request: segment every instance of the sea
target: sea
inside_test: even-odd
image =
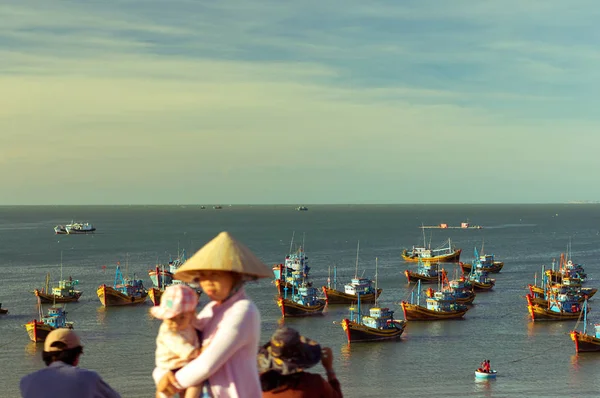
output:
[[[600,204],[440,205],[308,205],[308,211],[298,211],[291,205],[269,206],[223,205],[221,210],[208,205],[148,206],[0,206],[0,302],[10,313],[0,316],[0,397],[19,397],[19,378],[44,366],[40,356],[44,345],[30,341],[23,325],[38,316],[37,301],[32,291],[43,286],[47,272],[53,281],[72,276],[84,293],[79,302],[66,304],[68,321],[73,321],[85,347],[79,366],[95,370],[124,397],[155,397],[151,373],[154,366],[155,339],[160,322],[149,315],[150,301],[140,306],[103,308],[95,293],[98,285],[114,283],[116,264],[126,273],[152,285],[147,271],[167,262],[184,248],[189,256],[222,231],[228,231],[270,266],[283,262],[290,249],[303,245],[309,258],[311,279],[316,286],[325,285],[334,265],[340,286],[356,274],[357,260],[359,274],[374,278],[377,261],[378,284],[383,290],[379,304],[394,310],[396,319],[404,318],[399,302],[409,299],[415,286],[407,283],[403,270],[416,268],[416,264],[402,261],[401,250],[425,243],[440,247],[449,239],[462,250],[461,261],[472,262],[475,248],[505,263],[492,291],[478,293],[473,305],[462,320],[419,322],[408,322],[403,336],[397,341],[348,344],[339,322],[348,315],[347,305],[329,306],[323,316],[285,320],[285,324],[334,351],[334,366],[346,397],[591,397],[600,395],[600,353],[577,354],[567,332],[583,327],[582,322],[531,322],[526,307],[527,285],[540,277],[542,266],[551,267],[566,251],[574,262],[583,264],[588,275],[586,286],[600,287]],[[248,283],[246,290],[260,310],[262,322],[261,342],[266,342],[282,318],[275,300],[276,289],[269,279]],[[73,221],[90,221],[98,230],[90,235],[55,235],[52,227]],[[477,382],[473,372],[485,358],[498,373],[496,380]],[[421,229],[443,223],[457,227],[465,221],[482,229]],[[600,321],[594,298],[590,300],[589,324]],[[450,275],[458,271],[457,264],[443,264]],[[325,374],[320,364],[310,370]]]

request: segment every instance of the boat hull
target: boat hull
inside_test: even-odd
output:
[[[600,339],[593,336],[576,331],[571,331],[570,336],[575,344],[575,348],[577,353],[582,352],[600,352]]]
[[[280,307],[283,317],[302,317],[311,316],[322,315],[326,304],[325,300],[320,300],[317,305],[313,306],[306,306],[287,299],[279,297],[277,301],[279,307]]]
[[[394,327],[387,329],[381,329],[373,328],[351,321],[348,318],[341,321],[342,327],[346,334],[348,343],[359,342],[377,341],[398,339],[402,334],[406,325],[406,321],[393,321]]]
[[[405,261],[412,262],[418,262],[420,258],[420,260],[424,262],[459,262],[459,260],[462,249],[457,249],[451,253],[443,255],[436,256],[430,257],[425,257],[413,256],[409,255],[407,250],[402,251],[402,257]]]
[[[499,273],[503,267],[504,263],[500,261],[494,261],[492,266],[486,266],[481,269],[490,273]],[[472,264],[459,262],[459,264],[463,272],[466,274],[470,273],[470,272],[472,268]]]
[[[530,296],[527,294],[528,310],[531,317],[532,321],[553,321],[578,320],[582,313],[582,311],[572,312],[557,312],[549,310],[545,307],[538,305],[534,304]]]
[[[408,303],[403,301],[401,304],[404,315],[405,320],[410,321],[418,321],[441,320],[459,319],[463,317],[468,310],[468,308],[459,310],[444,312],[430,310],[425,307],[419,305],[413,304]]]
[[[460,304],[464,304],[468,305],[472,304],[476,296],[477,295],[473,292],[469,292],[469,294],[465,297],[454,297],[456,298],[456,302]]]
[[[485,372],[481,372],[476,370],[475,373],[475,377],[479,379],[495,379],[497,374],[497,371],[495,370],[491,370],[489,373]]]
[[[76,291],[73,296],[55,296],[51,294],[44,293],[36,289],[33,293],[39,298],[41,303],[60,303],[77,302],[81,296],[83,292]]]
[[[122,293],[109,286],[105,285],[101,285],[97,290],[97,294],[99,299],[103,306],[107,307],[112,306],[116,306],[135,305],[140,304],[145,302],[148,294],[143,294],[139,296],[129,296]]]
[[[480,282],[476,281],[469,281],[475,291],[487,291],[491,290],[495,286],[495,282],[485,283]]]
[[[323,286],[322,289],[326,298],[327,304],[351,304],[357,302],[357,296],[349,294],[332,289]],[[377,296],[375,293],[365,294],[360,294],[360,299],[362,303],[374,303],[376,299],[381,293],[383,289],[377,289]]]
[[[417,283],[420,279],[421,283],[438,283],[440,276],[426,276],[409,270],[405,270],[405,275],[409,283]]]
[[[148,296],[153,305],[156,306],[160,305],[160,300],[164,290],[162,290],[154,287],[149,289],[148,290]]]
[[[39,321],[34,320],[24,325],[28,334],[29,338],[34,342],[44,342],[46,338],[51,331],[57,329],[54,327]],[[67,323],[67,328],[72,329],[72,324]]]

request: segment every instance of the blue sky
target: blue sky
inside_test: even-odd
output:
[[[0,204],[75,204],[442,203],[539,203],[600,199],[600,187],[595,181],[600,143],[600,49],[599,10],[595,1],[538,1],[301,1],[108,0],[103,2],[27,0],[7,0],[0,4]]]

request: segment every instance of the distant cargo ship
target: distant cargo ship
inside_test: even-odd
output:
[[[83,223],[79,222],[73,222],[72,220],[71,224],[62,225],[58,225],[54,227],[55,234],[84,234],[93,233],[97,229],[93,225],[87,222]]]

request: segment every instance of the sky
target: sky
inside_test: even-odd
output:
[[[554,203],[575,200],[600,200],[599,168],[600,130],[600,11],[595,0],[530,0],[403,0],[377,1],[343,0],[289,2],[277,0],[114,0],[94,1],[2,0],[0,10],[0,205],[166,204],[465,203]]]

